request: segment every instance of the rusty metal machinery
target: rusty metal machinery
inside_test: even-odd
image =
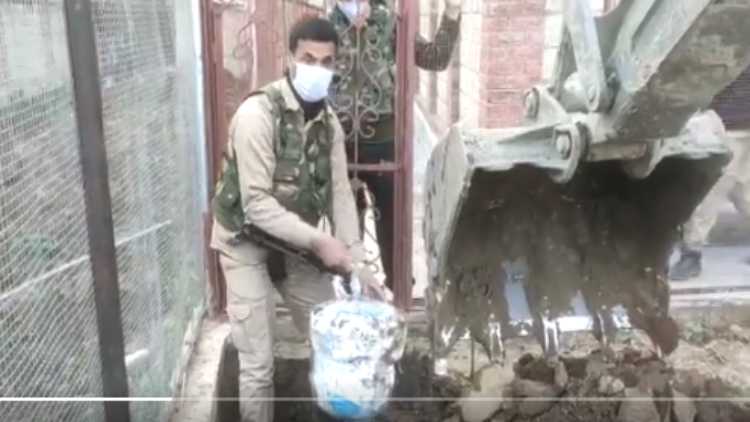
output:
[[[668,260],[679,229],[720,175],[730,153],[723,143],[724,125],[715,113],[707,109],[713,98],[750,64],[750,2],[743,0],[624,0],[608,14],[595,18],[587,1],[565,1],[565,29],[552,84],[533,87],[525,98],[526,118],[521,127],[505,129],[465,129],[457,125],[433,152],[427,170],[424,232],[430,281],[426,299],[433,332],[435,358],[443,357],[468,330],[494,361],[503,358],[503,339],[524,333],[535,334],[548,354],[558,353],[560,332],[589,329],[605,345],[619,326],[627,325],[645,330],[661,352],[670,353],[677,345],[677,328],[669,316]]]

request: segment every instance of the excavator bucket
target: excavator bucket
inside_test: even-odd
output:
[[[467,129],[456,125],[432,153],[425,178],[426,211],[423,227],[431,282],[426,299],[432,325],[435,358],[444,357],[467,330],[493,360],[502,360],[504,338],[533,333],[549,355],[559,353],[561,332],[589,330],[605,345],[620,326],[644,329],[660,352],[669,353],[677,346],[677,326],[669,316],[668,260],[682,225],[720,176],[731,155],[724,144],[724,126],[717,115],[704,107],[750,63],[750,25],[750,1],[707,1],[634,0],[624,1],[608,15],[594,18],[586,0],[565,2],[565,31],[553,84],[531,88],[525,99],[526,119],[522,127],[506,129]]]
[[[428,252],[433,259],[429,273],[436,282],[428,295],[441,350],[448,350],[468,328],[476,340],[493,356],[500,356],[503,337],[533,333],[552,354],[558,347],[559,332],[591,329],[604,341],[617,327],[632,323],[651,332],[651,325],[667,317],[669,294],[666,270],[669,257],[680,227],[720,175],[727,156],[717,143],[717,150],[701,159],[675,156],[663,160],[647,179],[631,178],[620,161],[582,162],[567,183],[556,183],[549,168],[537,166],[539,160],[547,160],[541,155],[530,155],[525,163],[510,164],[503,156],[510,156],[514,146],[521,152],[524,146],[514,143],[524,134],[504,139],[501,130],[493,140],[493,131],[477,135],[457,130],[432,154],[427,177],[425,227]],[[674,346],[659,344],[666,351]]]

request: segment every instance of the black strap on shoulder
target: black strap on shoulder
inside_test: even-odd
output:
[[[253,97],[260,95],[267,95],[272,105],[272,112],[274,116],[273,130],[274,148],[275,155],[278,155],[283,147],[279,138],[279,128],[283,122],[283,110],[285,110],[286,106],[283,96],[277,89],[270,89],[268,87],[250,92],[243,100],[243,102]],[[226,149],[225,151],[224,156],[227,157]]]

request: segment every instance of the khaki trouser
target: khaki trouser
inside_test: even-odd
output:
[[[227,310],[229,317],[233,342],[238,350],[240,369],[239,380],[241,401],[240,408],[243,422],[273,422],[273,402],[269,400],[274,397],[273,379],[274,367],[273,347],[274,343],[275,304],[274,286],[277,288],[291,312],[295,325],[301,333],[308,335],[310,312],[315,305],[330,300],[334,297],[330,276],[300,261],[287,258],[287,279],[273,286],[264,263],[250,265],[238,262],[222,254],[220,261],[227,283]]]
[[[725,172],[709,192],[702,202],[696,209],[690,219],[683,227],[683,246],[693,250],[698,250],[706,244],[709,233],[715,223],[723,204],[728,199],[732,202],[736,209],[746,217],[750,219],[750,132],[743,131],[741,132],[728,132],[728,144],[734,155]]]

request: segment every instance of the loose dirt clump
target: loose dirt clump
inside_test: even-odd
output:
[[[662,359],[657,356],[648,337],[639,331],[623,331],[605,353],[590,334],[569,335],[564,339],[566,353],[556,358],[543,358],[539,346],[531,339],[513,339],[506,343],[507,359],[503,365],[489,363],[480,352],[473,359],[466,342],[461,342],[451,356],[449,376],[433,376],[428,341],[417,325],[410,328],[410,345],[397,367],[397,378],[391,401],[380,417],[368,422],[558,422],[750,422],[750,333],[745,324],[702,324],[692,331],[682,322],[680,343],[674,353]],[[313,401],[309,382],[310,364],[306,356],[291,358],[287,351],[287,357],[277,359],[275,376],[276,396],[293,399],[277,402],[275,421],[333,421],[319,410]]]
[[[727,386],[721,379],[702,376],[699,372],[676,370],[652,355],[634,350],[626,350],[611,358],[601,353],[593,353],[586,357],[564,357],[550,360],[526,353],[513,367],[514,376],[496,397],[496,410],[479,421],[514,422],[568,422],[595,421],[608,422],[750,422],[750,406],[736,399],[742,392]],[[391,402],[382,415],[370,422],[386,422],[471,421],[462,417],[463,406],[476,406],[480,403],[486,407],[492,396],[464,403],[455,400],[474,388],[469,379],[460,377],[436,377],[430,375],[430,359],[424,354],[412,351],[400,363],[394,395],[398,400]],[[277,360],[275,380],[278,394],[286,398],[300,397],[300,401],[282,401],[276,403],[276,421],[311,421],[328,422],[334,420],[321,412],[310,399],[312,395],[308,379],[309,363],[307,359]]]
[[[687,372],[676,370],[651,354],[644,354],[634,349],[627,349],[610,358],[602,353],[594,353],[584,358],[562,358],[550,360],[526,354],[514,366],[515,378],[505,387],[503,403],[499,411],[487,420],[496,421],[531,422],[603,421],[624,422],[737,422],[750,421],[750,406],[735,399],[742,393],[717,378],[707,378],[696,372]]]

